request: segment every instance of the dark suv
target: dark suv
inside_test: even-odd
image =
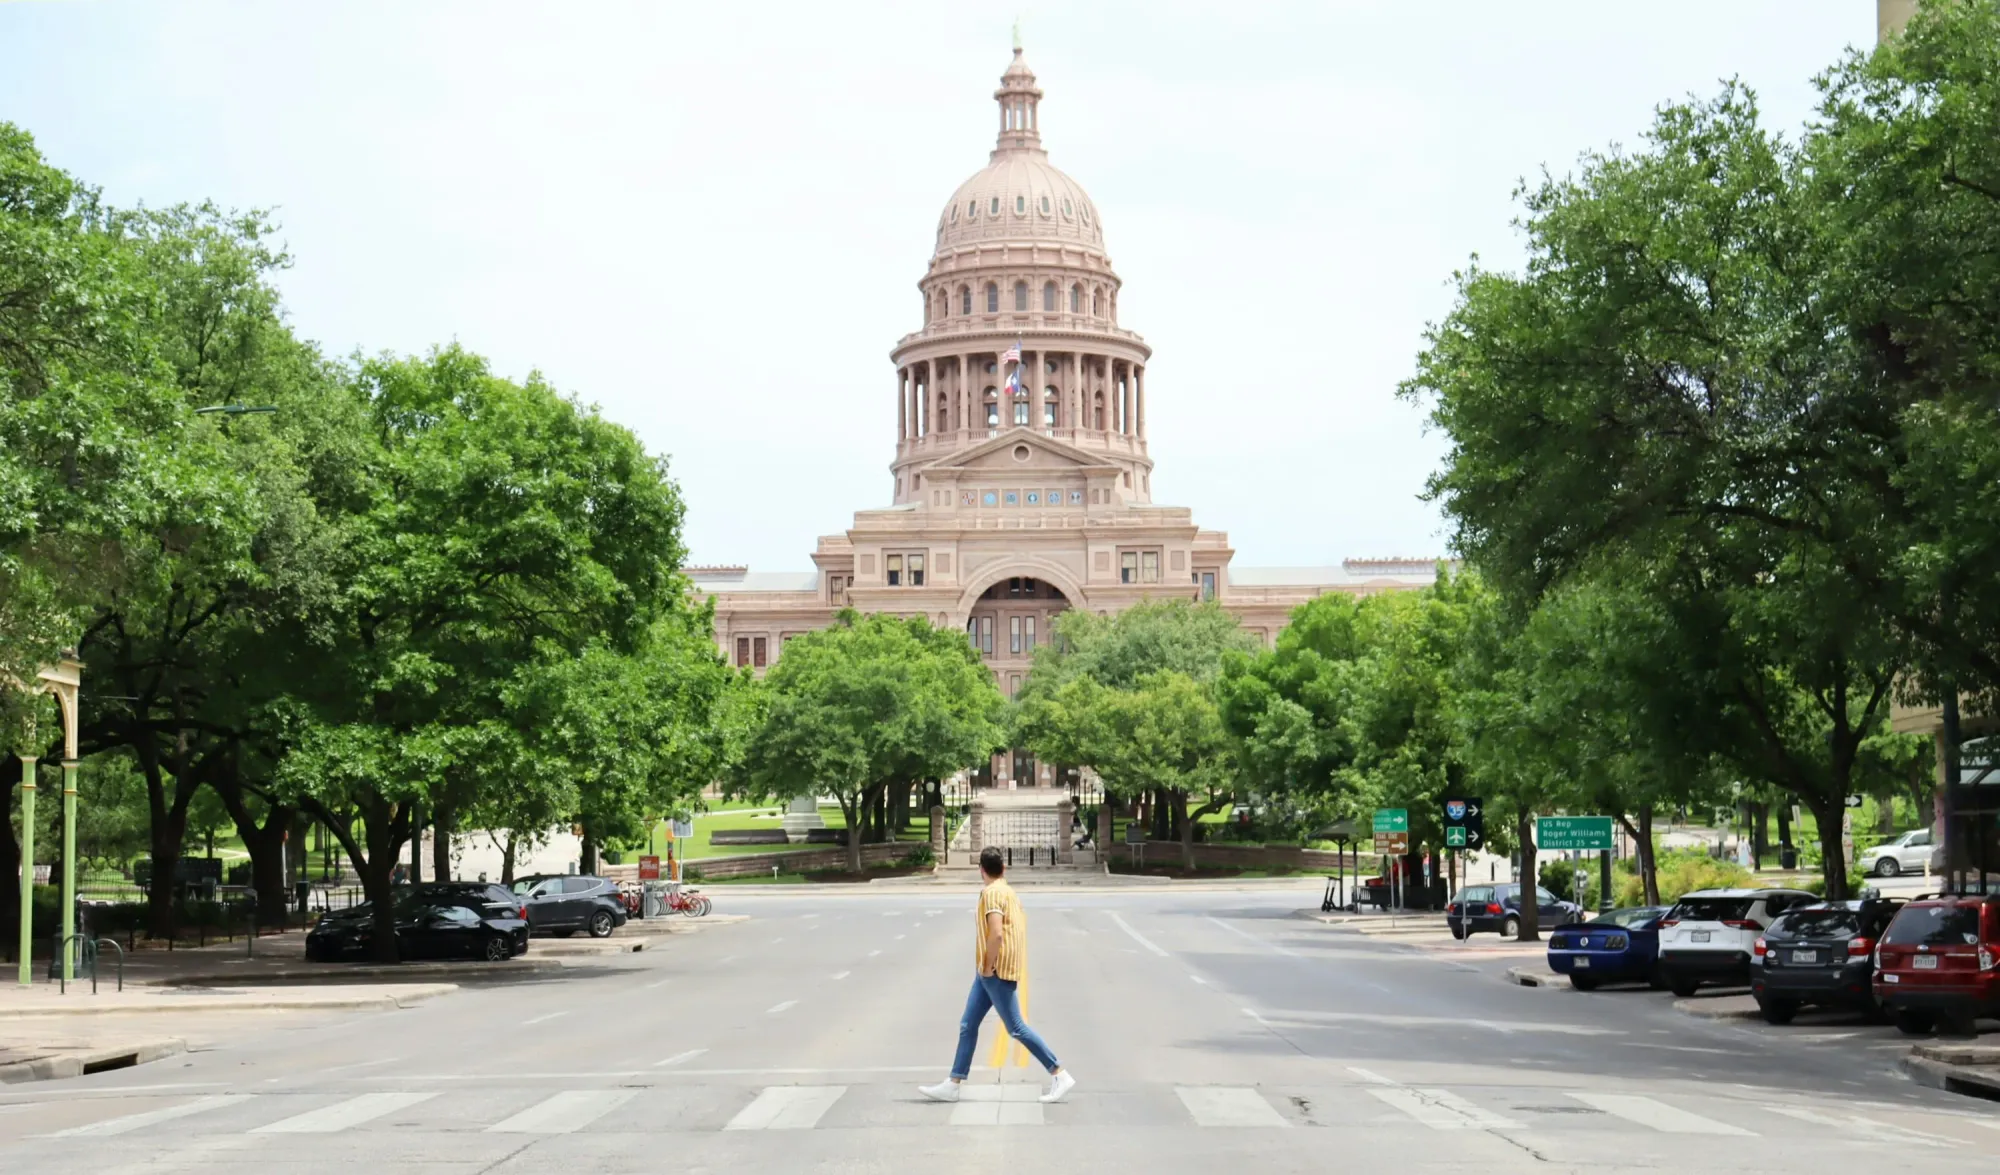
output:
[[[567,937],[582,929],[597,938],[607,937],[628,919],[628,912],[616,882],[590,875],[540,875],[518,879],[513,884],[513,892],[525,906],[527,920],[534,934]]]
[[[1934,895],[1912,900],[1897,913],[1876,949],[1875,994],[1905,1034],[1920,1035],[1939,1027],[1959,1036],[1972,1033],[1976,1018],[2000,1016],[2000,895]]]
[[[1520,924],[1521,886],[1513,882],[1464,886],[1446,907],[1447,924],[1454,938],[1463,939],[1477,931],[1495,931],[1505,938],[1517,937]],[[1538,925],[1545,929],[1574,923],[1582,919],[1581,906],[1557,898],[1547,889],[1537,886],[1534,890],[1538,907]]]
[[[1817,1005],[1847,1008],[1873,1016],[1881,1014],[1873,992],[1873,953],[1877,943],[1903,903],[1900,899],[1816,903],[1795,907],[1778,918],[1754,943],[1750,970],[1752,993],[1767,1023],[1788,1024],[1803,1005]]]

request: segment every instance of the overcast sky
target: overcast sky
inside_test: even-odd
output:
[[[296,328],[331,351],[418,351],[455,338],[513,376],[537,369],[668,455],[687,502],[694,559],[806,570],[816,535],[843,531],[854,509],[888,504],[896,413],[889,347],[921,322],[918,292],[940,211],[958,183],[985,164],[997,121],[990,96],[1007,61],[1015,7],[958,3],[232,2],[0,0],[0,117],[32,130],[48,157],[125,203],[197,200],[276,209],[297,264],[281,280]],[[1636,141],[1656,105],[1738,75],[1758,91],[1771,124],[1795,129],[1811,111],[1811,76],[1873,35],[1874,0],[1315,0],[1303,3],[1073,2],[1020,9],[1052,160],[1093,194],[1123,286],[1120,323],[1146,336],[1154,496],[1231,535],[1240,567],[1442,552],[1442,521],[1418,495],[1443,450],[1414,407],[1394,399],[1429,323],[1449,309],[1451,272],[1475,252],[1490,266],[1519,261],[1513,188],[1544,167],[1565,171],[1583,149]]]

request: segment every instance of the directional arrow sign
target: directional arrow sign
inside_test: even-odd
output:
[[[1554,850],[1607,850],[1613,847],[1612,819],[1607,816],[1563,816],[1539,818],[1537,822],[1537,843],[1540,848]]]
[[[1449,848],[1460,848],[1467,847],[1466,829],[1461,826],[1447,826],[1445,830],[1445,845]]]
[[[1483,800],[1476,797],[1445,798],[1442,811],[1446,848],[1478,848],[1483,842]]]
[[[1385,809],[1376,809],[1373,814],[1373,832],[1377,834],[1392,833],[1408,833],[1408,814],[1406,809]]]

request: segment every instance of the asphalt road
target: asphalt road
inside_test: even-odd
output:
[[[1042,1075],[989,1021],[965,1103],[925,1103],[913,1087],[945,1074],[971,969],[972,890],[765,895],[718,887],[719,907],[754,919],[546,979],[471,986],[455,996],[404,1011],[246,1023],[235,1043],[151,1066],[0,1091],[0,1170],[124,1172],[564,1172],[922,1172],[979,1170],[1316,1171],[1353,1166],[1421,1171],[1629,1171],[1723,1165],[1772,1172],[1986,1170],[2000,1144],[2000,1108],[1915,1087],[1892,1069],[1899,1043],[1870,1033],[1696,1021],[1656,993],[1537,990],[1502,983],[1491,953],[1418,951],[1290,917],[1313,893],[1023,890],[1031,927],[1028,1017],[1082,1082],[1064,1105],[1035,1102]]]

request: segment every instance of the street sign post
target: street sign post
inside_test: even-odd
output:
[[[685,840],[693,838],[693,823],[691,819],[677,819],[672,822],[672,836],[676,839]]]
[[[643,881],[660,881],[660,857],[653,855],[642,855],[638,862],[638,880]]]
[[[1483,799],[1477,797],[1445,798],[1442,811],[1446,848],[1479,849],[1484,847]]]
[[[1373,832],[1378,835],[1386,833],[1408,833],[1408,814],[1406,809],[1385,809],[1376,809],[1373,814]]]
[[[1376,832],[1373,837],[1375,853],[1383,855],[1396,856],[1406,855],[1409,851],[1409,836],[1407,832]]]
[[[1540,849],[1557,850],[1607,851],[1613,848],[1613,820],[1607,816],[1558,816],[1538,818],[1537,823],[1537,844]]]

